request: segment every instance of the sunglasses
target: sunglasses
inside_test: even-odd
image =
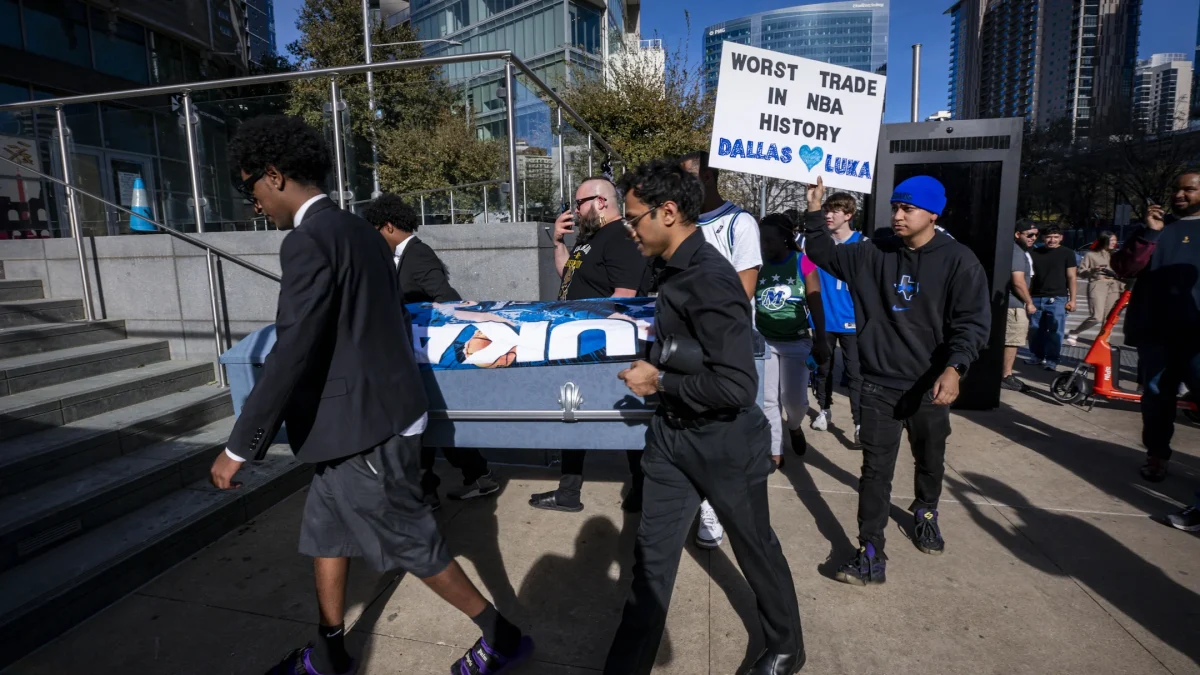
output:
[[[264,172],[260,171],[256,171],[246,179],[241,181],[235,181],[235,190],[247,200],[251,202],[257,202],[254,192],[254,187],[257,182],[263,178]]]
[[[581,199],[576,199],[574,203],[576,211],[584,204],[593,200],[601,197],[601,195],[596,195],[588,197]]]
[[[657,210],[660,206],[656,206],[631,219],[626,219],[626,225],[627,229],[632,230],[636,229],[637,224],[641,219]]]

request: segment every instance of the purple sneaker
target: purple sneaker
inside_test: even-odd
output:
[[[450,675],[498,675],[509,671],[510,667],[514,666],[525,660],[532,653],[534,646],[532,639],[528,636],[522,636],[517,649],[513,655],[505,657],[488,645],[482,636],[467,653],[450,667]]]
[[[310,646],[293,650],[276,665],[266,672],[265,675],[356,675],[358,662],[352,662],[350,669],[341,673],[322,673],[313,667],[310,660],[312,649],[311,643]]]

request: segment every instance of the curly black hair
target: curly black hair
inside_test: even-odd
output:
[[[622,195],[632,192],[637,198],[652,207],[660,206],[668,201],[674,202],[683,218],[689,222],[696,222],[700,214],[704,197],[702,185],[698,177],[681,168],[679,160],[657,159],[641,165],[632,171],[625,173],[621,178],[619,188]]]
[[[268,115],[254,118],[242,123],[228,146],[234,167],[250,174],[261,173],[270,165],[287,178],[306,185],[323,185],[332,166],[329,152],[321,134],[298,117],[279,115]]]
[[[394,227],[406,232],[413,233],[417,231],[420,225],[420,220],[415,210],[399,196],[392,194],[382,194],[366,206],[362,213],[362,217],[378,229],[389,223]]]

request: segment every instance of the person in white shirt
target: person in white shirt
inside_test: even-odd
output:
[[[759,225],[753,216],[721,197],[718,185],[719,171],[708,165],[709,153],[700,150],[680,158],[680,166],[699,178],[704,188],[704,201],[701,207],[702,211],[697,223],[707,242],[716,248],[732,265],[746,293],[748,302],[752,302],[757,290],[758,272],[762,265]],[[724,539],[724,530],[709,503],[706,499],[700,508],[700,525],[697,530],[696,544],[703,548],[718,548]]]

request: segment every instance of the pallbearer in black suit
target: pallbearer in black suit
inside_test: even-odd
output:
[[[397,195],[383,194],[370,203],[364,211],[363,217],[381,233],[394,253],[404,303],[435,302],[448,302],[462,299],[458,292],[450,285],[446,268],[431,247],[415,235],[421,223],[415,211]],[[494,494],[499,491],[499,486],[491,476],[486,460],[477,449],[446,447],[441,450],[451,465],[463,471],[462,487],[447,493],[451,500],[466,500]],[[441,481],[434,471],[437,447],[423,447],[421,455],[421,486],[424,500],[436,511],[440,508],[438,489]]]
[[[350,556],[361,556],[377,571],[401,569],[421,579],[447,602],[471,617],[484,635],[451,669],[457,675],[504,672],[531,652],[533,643],[486,601],[448,553],[429,506],[422,501],[419,486],[420,433],[425,429],[427,403],[408,336],[409,318],[404,309],[391,249],[366,221],[339,209],[323,194],[320,186],[330,169],[330,156],[319,133],[297,118],[270,116],[244,122],[229,148],[242,177],[241,192],[280,229],[297,228],[284,239],[280,254],[282,277],[276,321],[277,340],[231,434],[228,447],[211,467],[212,484],[227,490],[245,459],[261,460],[284,420],[296,458],[316,465],[300,530],[300,553],[313,557],[321,625],[315,646],[296,650],[270,672],[279,675],[339,675],[357,670],[343,643],[345,588]]]
[[[773,468],[768,422],[756,403],[757,375],[754,362],[751,309],[737,273],[696,227],[704,192],[699,179],[675,163],[659,160],[640,167],[622,177],[626,222],[644,256],[660,256],[666,263],[659,275],[655,319],[656,340],[672,339],[696,345],[703,357],[683,372],[663,372],[644,360],[619,373],[634,395],[659,395],[659,406],[646,434],[642,515],[637,537],[631,591],[604,668],[605,675],[650,674],[664,627],[682,549],[704,495],[724,526],[741,570],[755,595],[767,647],[749,671],[751,675],[794,675],[805,662],[798,605],[790,570],[770,523],[766,481]]]

